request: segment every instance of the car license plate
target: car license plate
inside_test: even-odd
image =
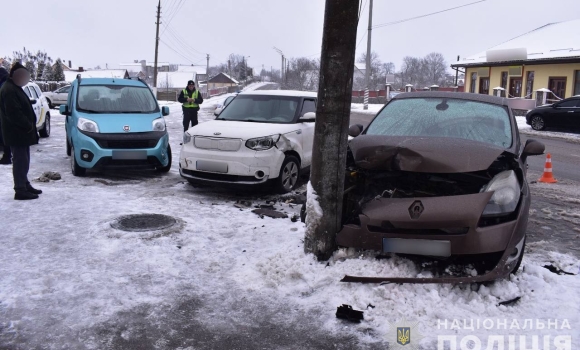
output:
[[[202,160],[197,160],[196,163],[196,169],[202,171],[214,172],[223,173],[227,173],[228,171],[228,164],[226,163],[217,162]]]
[[[411,254],[429,256],[442,256],[446,257],[451,256],[450,241],[436,240],[407,239],[391,238],[383,238],[383,252],[406,254]]]
[[[146,160],[147,158],[147,151],[140,150],[136,151],[114,151],[116,150],[112,151],[112,158],[115,160]]]

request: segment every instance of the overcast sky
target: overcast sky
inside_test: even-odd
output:
[[[227,61],[228,54],[233,53],[249,56],[249,66],[259,71],[263,65],[267,69],[280,67],[280,56],[271,48],[276,45],[288,57],[308,56],[318,59],[321,45],[325,0],[162,0],[162,18],[159,60],[164,62],[205,65],[205,54],[210,53],[210,65]],[[21,48],[45,50],[50,56],[72,61],[73,66],[113,68],[119,64],[139,59],[154,60],[156,0],[28,0],[26,4],[15,1],[2,1],[2,37],[0,41],[0,56],[12,56],[12,52]],[[544,24],[580,18],[580,0],[488,0],[478,4],[420,19],[375,29],[372,33],[372,49],[378,53],[381,60],[394,62],[398,71],[404,56],[423,56],[434,51],[443,53],[449,63],[455,61],[457,55],[468,56],[479,52]],[[477,0],[374,0],[373,25],[387,23],[470,3]],[[368,0],[360,0],[366,6],[359,20],[357,57],[366,50],[366,35],[368,23]],[[18,11],[26,11],[27,16],[18,15]],[[578,33],[562,33],[562,35],[578,35]]]

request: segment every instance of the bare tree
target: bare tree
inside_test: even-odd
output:
[[[376,52],[372,52],[371,57],[370,84],[369,88],[372,90],[377,90],[382,89],[386,82],[386,74],[393,74],[395,70],[395,65],[391,62],[384,63],[380,60],[379,56]],[[366,82],[364,77],[360,77],[354,80],[354,88],[357,90],[363,90],[366,86]],[[357,61],[359,63],[366,63],[366,53],[362,53],[359,57]]]
[[[423,63],[424,77],[426,84],[430,85],[434,84],[444,86],[446,83],[445,79],[447,70],[447,63],[441,53],[434,52],[429,54],[423,59]]]
[[[447,64],[442,54],[433,52],[423,58],[407,56],[403,58],[403,63],[399,72],[396,83],[397,87],[403,87],[408,84],[412,84],[416,88],[423,88],[434,84],[442,86],[446,86],[447,84],[446,78],[447,70]]]
[[[0,58],[0,66],[4,67],[5,69],[9,70],[11,65],[11,61],[8,58],[4,57],[5,58]]]
[[[284,89],[289,89],[305,91],[314,91],[318,88],[319,65],[316,60],[311,60],[307,58],[298,58],[296,59],[291,59],[290,62],[288,71],[285,77],[285,81],[281,84]]]

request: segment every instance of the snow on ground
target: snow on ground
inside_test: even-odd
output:
[[[367,110],[364,110],[364,104],[360,103],[352,103],[351,106],[351,111],[354,112],[364,114],[369,114],[374,115],[385,105],[383,104],[369,104]]]
[[[61,349],[103,349],[103,325],[124,321],[118,316],[137,310],[149,310],[145,318],[159,329],[165,329],[160,308],[174,309],[184,297],[198,297],[207,302],[191,315],[182,315],[184,322],[203,322],[204,327],[228,334],[240,329],[248,315],[240,315],[240,305],[265,299],[253,314],[275,314],[274,322],[286,324],[289,332],[298,324],[309,322],[309,328],[321,327],[327,334],[355,336],[361,347],[385,342],[389,323],[403,319],[420,321],[424,349],[435,349],[438,334],[479,335],[484,340],[493,334],[550,335],[573,334],[573,349],[580,348],[580,276],[555,275],[541,266],[552,264],[566,271],[579,273],[580,261],[570,256],[552,252],[550,242],[541,242],[528,245],[522,271],[509,279],[478,286],[429,285],[364,285],[338,282],[345,274],[369,276],[416,276],[419,272],[414,263],[401,257],[377,261],[376,254],[339,250],[327,264],[303,253],[304,224],[286,219],[261,218],[248,210],[234,207],[234,201],[250,199],[257,205],[272,197],[229,190],[190,186],[179,176],[177,162],[181,137],[181,106],[175,103],[163,103],[171,108],[171,115],[166,117],[174,161],[171,171],[165,175],[140,171],[105,173],[90,172],[84,179],[72,176],[65,150],[64,117],[52,110],[52,136],[31,149],[31,180],[46,171],[60,171],[63,180],[33,184],[44,191],[39,200],[19,202],[13,200],[11,167],[0,166],[0,347],[5,344],[26,348]],[[110,225],[119,215],[156,213],[174,216],[180,220],[180,226],[157,235],[121,232]],[[508,319],[508,330],[437,330],[438,320]],[[509,330],[512,319],[534,319],[568,321],[573,330]],[[336,307],[344,303],[366,312],[361,324],[349,324],[335,318]],[[206,100],[200,112],[200,122],[212,119],[214,106],[223,95]],[[127,321],[120,336],[127,341],[137,341],[141,333]],[[280,201],[275,207],[290,214],[298,214],[301,207]],[[157,344],[165,344],[177,330],[173,328],[159,337]],[[522,299],[512,306],[497,306],[501,302],[518,296]],[[567,185],[577,189],[579,184]],[[276,312],[289,309],[293,312]]]
[[[526,118],[523,116],[517,116],[516,119],[519,131],[522,134],[547,137],[561,139],[576,142],[580,142],[580,133],[571,133],[551,131],[541,130],[543,131],[536,131],[532,129],[530,125],[526,124]]]

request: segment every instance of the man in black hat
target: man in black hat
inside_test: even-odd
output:
[[[189,80],[186,88],[182,90],[179,96],[178,101],[182,103],[184,132],[188,130],[190,123],[193,127],[198,124],[198,117],[199,105],[203,103],[203,98],[200,92],[196,89],[195,84],[193,80]]]
[[[0,157],[0,164],[12,164],[11,157],[12,159],[10,147],[5,145],[4,145],[3,141],[1,127],[1,123],[0,125],[0,148],[4,149],[3,150],[3,154],[1,159]],[[0,67],[0,89],[2,86],[7,80],[9,76],[8,72],[4,67]]]
[[[16,200],[24,200],[37,199],[39,194],[43,191],[33,188],[28,180],[28,174],[30,163],[30,146],[38,143],[39,138],[36,127],[36,117],[29,98],[22,89],[30,80],[30,74],[26,68],[20,63],[15,63],[10,70],[9,78],[0,90],[0,122],[2,126],[3,139],[6,145],[11,146],[12,154],[14,186]]]

